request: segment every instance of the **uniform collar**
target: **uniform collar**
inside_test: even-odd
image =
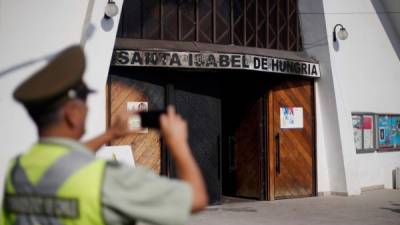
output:
[[[91,150],[90,150],[85,146],[79,142],[73,139],[68,138],[54,137],[44,137],[46,138],[41,138],[39,139],[39,143],[50,144],[58,145],[62,145],[73,151],[78,151],[83,153],[88,154],[93,156],[94,155]]]

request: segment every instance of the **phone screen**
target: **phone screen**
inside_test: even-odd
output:
[[[158,129],[160,128],[160,124],[159,119],[161,115],[162,114],[166,112],[163,110],[157,110],[159,111],[155,111],[141,112],[139,113],[140,117],[140,121],[142,129],[143,128],[154,128]]]

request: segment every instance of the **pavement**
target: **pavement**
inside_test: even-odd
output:
[[[308,198],[268,201],[236,200],[229,199],[226,203],[216,206],[210,206],[204,211],[191,217],[186,225],[340,225],[400,225],[400,190],[383,189],[383,190],[364,192],[360,195],[347,197],[339,196],[312,197]]]

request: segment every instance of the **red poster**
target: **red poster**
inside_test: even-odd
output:
[[[370,117],[364,116],[363,121],[363,129],[366,130],[366,129],[368,130],[372,129],[372,117]]]

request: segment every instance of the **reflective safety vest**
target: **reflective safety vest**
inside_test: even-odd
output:
[[[85,225],[101,225],[105,224],[102,213],[101,190],[105,165],[105,161],[96,159],[92,156],[79,151],[70,150],[64,146],[44,143],[38,143],[27,153],[16,158],[10,165],[6,181],[5,194],[3,202],[2,216],[0,224],[13,225],[22,225],[26,224],[33,225],[76,225],[80,224]]]

